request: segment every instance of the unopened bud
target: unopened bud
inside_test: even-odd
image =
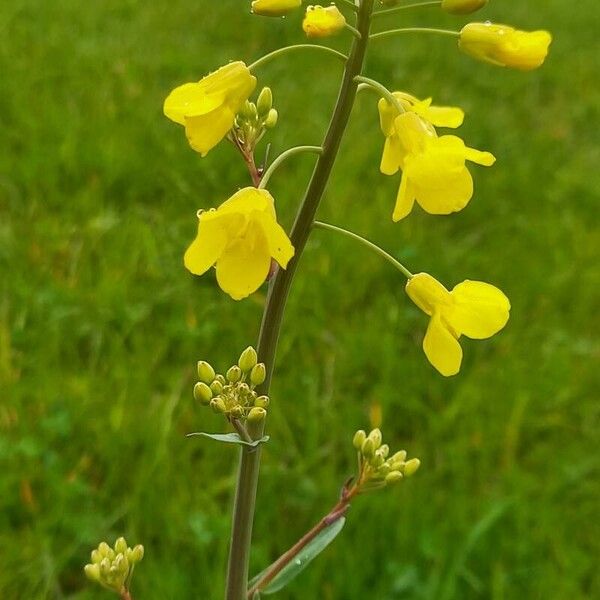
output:
[[[256,423],[262,421],[266,418],[267,412],[264,408],[254,406],[250,411],[248,415],[248,421]]]
[[[264,395],[256,398],[254,402],[254,406],[256,407],[263,408],[267,408],[270,402],[269,397]]]
[[[100,581],[100,568],[99,564],[86,564],[84,568],[84,572],[89,579],[96,582]]]
[[[374,449],[378,449],[381,445],[382,441],[382,434],[380,430],[376,428],[377,429],[374,429],[369,433],[368,438],[369,440],[370,438],[373,443]]]
[[[399,481],[403,478],[403,474],[401,472],[397,471],[392,471],[386,475],[385,478],[385,483],[387,484],[391,484],[395,483]]]
[[[223,399],[219,397],[215,398],[210,401],[210,407],[217,413],[225,413],[227,410],[225,403]]]
[[[127,545],[126,541],[124,537],[120,537],[115,541],[114,548],[115,552],[123,554],[126,550],[127,549]]]
[[[265,381],[266,377],[266,368],[264,363],[257,363],[253,368],[251,372],[250,379],[251,383],[255,386],[259,386]]]
[[[420,465],[420,459],[414,458],[408,461],[407,461],[404,467],[403,472],[405,477],[410,477],[419,469]]]
[[[215,372],[213,368],[210,364],[205,361],[199,361],[197,364],[197,372],[199,380],[209,385],[212,383],[215,378]]]
[[[210,385],[210,389],[214,395],[218,395],[222,393],[224,385],[221,381],[217,380],[215,380]]]
[[[110,560],[106,557],[104,558],[103,558],[99,565],[100,573],[104,576],[109,574],[110,570],[111,564]]]
[[[370,460],[370,464],[374,469],[378,469],[380,467],[384,464],[385,460],[377,450],[374,455]]]
[[[384,457],[382,458],[387,458],[389,453],[389,447],[387,444],[382,444],[378,450],[378,454],[379,453]]]
[[[370,458],[374,455],[375,449],[375,447],[373,441],[370,437],[367,437],[363,443],[362,446],[361,451],[365,458]]]
[[[102,557],[107,557],[109,553],[110,549],[109,545],[105,542],[101,542],[98,547],[98,550]]]
[[[91,559],[94,564],[98,563],[102,560],[103,556],[102,555],[98,549],[94,549],[91,553]]]
[[[242,372],[239,366],[235,365],[228,369],[227,374],[226,372],[226,377],[229,382],[234,383],[238,382],[241,378],[242,374]]]
[[[451,14],[468,14],[476,11],[485,6],[488,0],[442,0],[441,6],[442,10]]]
[[[247,100],[242,107],[239,113],[243,120],[250,121],[256,120],[257,116],[257,109],[255,104]]]
[[[268,115],[272,107],[273,101],[272,92],[269,87],[264,87],[259,95],[256,105],[259,117],[262,118]]]
[[[129,566],[128,561],[126,557],[123,553],[119,553],[116,557],[113,565],[120,574],[125,574],[129,571]]]
[[[226,380],[224,376],[222,374],[218,374],[215,376],[215,380],[219,382],[223,385],[227,384],[226,383]]]
[[[256,364],[258,360],[256,350],[251,346],[250,346],[244,350],[240,356],[238,363],[240,369],[245,373],[251,371]]]
[[[278,119],[278,112],[276,109],[272,108],[269,112],[267,117],[264,122],[264,126],[268,129],[272,129],[277,125]]]
[[[213,397],[213,393],[210,388],[206,383],[202,382],[197,382],[194,387],[193,392],[194,399],[204,405],[208,405]]]
[[[231,408],[230,413],[231,417],[236,419],[240,419],[244,417],[244,411],[243,407],[238,405]]]
[[[402,450],[397,452],[392,456],[391,461],[394,463],[401,463],[405,461],[407,456],[407,452],[404,450]]]
[[[143,545],[139,544],[133,548],[131,553],[130,560],[133,564],[139,562],[143,559],[144,555],[144,549]]]
[[[363,444],[366,439],[366,432],[363,430],[358,430],[355,434],[353,440],[353,445],[357,450],[361,450]]]

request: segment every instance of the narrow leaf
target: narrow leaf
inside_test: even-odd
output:
[[[344,527],[345,523],[345,518],[341,517],[325,529],[301,551],[298,554],[265,588],[261,590],[261,595],[269,595],[275,593],[283,588],[306,568],[311,561],[315,558],[334,540]],[[252,580],[250,586],[260,580],[266,571],[264,571]]]
[[[249,442],[241,439],[238,433],[216,434],[212,434],[204,432],[193,432],[195,433],[190,433],[185,437],[192,437],[199,436],[209,438],[218,442],[241,445],[256,448],[259,444],[267,442],[270,439],[269,436],[264,436],[260,439]]]

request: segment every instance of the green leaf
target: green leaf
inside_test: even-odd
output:
[[[209,438],[218,442],[241,445],[255,448],[262,443],[265,443],[270,440],[269,436],[264,436],[260,439],[249,442],[240,438],[239,434],[235,433],[219,434],[212,434],[204,432],[194,432],[189,434],[185,437],[192,437],[199,436]]]
[[[298,554],[265,588],[260,590],[262,595],[269,595],[275,593],[283,588],[306,568],[311,561],[315,558],[334,540],[344,527],[346,521],[345,517],[341,517],[326,528],[302,550]],[[250,583],[250,587],[260,580],[264,575],[268,569],[255,576]]]

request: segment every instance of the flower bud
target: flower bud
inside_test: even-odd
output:
[[[442,10],[451,14],[468,14],[479,10],[487,4],[488,0],[442,0],[441,6]]]
[[[268,129],[273,129],[276,125],[278,121],[278,113],[276,109],[272,108],[269,112],[267,117],[264,122],[264,127]]]
[[[239,113],[238,113],[241,118],[246,121],[252,121],[256,120],[257,116],[257,110],[255,104],[247,100],[243,105]]]
[[[238,405],[239,406],[234,406],[230,411],[230,415],[231,417],[236,419],[240,419],[244,417],[244,411],[243,407]]]
[[[242,373],[242,372],[239,366],[235,365],[231,367],[227,370],[226,376],[227,380],[232,383],[236,383],[241,379]]]
[[[103,558],[99,565],[99,568],[101,576],[105,576],[109,574],[110,572],[111,563],[109,559],[107,557]]]
[[[420,459],[414,458],[408,461],[407,461],[403,469],[403,473],[405,477],[410,477],[419,469],[420,465]]]
[[[377,450],[374,455],[370,460],[370,464],[374,469],[378,469],[383,465],[385,461],[384,457],[380,454],[379,450]]]
[[[370,459],[374,454],[375,450],[375,446],[373,440],[368,436],[362,444],[361,452],[365,458]]]
[[[94,564],[98,563],[102,560],[103,556],[102,555],[98,549],[94,549],[91,553],[91,560]]]
[[[353,440],[353,445],[357,450],[361,450],[363,444],[366,439],[366,432],[363,430],[358,430],[355,434]]]
[[[239,368],[245,373],[250,372],[257,363],[257,359],[258,360],[256,351],[251,345],[242,352],[238,361]],[[263,91],[264,93],[264,90],[269,88],[264,88]],[[259,101],[260,103],[260,96]],[[261,94],[262,97],[262,91]]]
[[[254,402],[254,406],[257,407],[263,408],[267,408],[270,402],[270,400],[268,396],[263,395],[256,398]]]
[[[98,547],[98,550],[102,557],[107,557],[111,549],[110,549],[109,545],[105,542],[101,542]]]
[[[295,9],[301,6],[302,0],[254,0],[252,3],[252,13],[263,16],[271,16],[275,17],[279,16],[283,16]]]
[[[205,361],[198,361],[197,366],[197,371],[198,377],[200,381],[209,385],[212,383],[215,378],[215,372],[213,368],[210,364]]]
[[[265,381],[266,377],[266,368],[264,363],[259,363],[254,366],[251,372],[250,379],[251,383],[255,386],[259,386]]]
[[[346,21],[343,15],[335,5],[324,7],[318,5],[307,7],[306,14],[302,25],[307,37],[314,38],[328,37],[337,33],[345,27]]]
[[[215,380],[210,385],[210,389],[214,395],[218,395],[222,393],[224,385],[219,380]]]
[[[215,411],[213,412],[224,414],[227,410],[227,408],[223,399],[219,397],[215,398],[210,401],[210,407]]]
[[[401,472],[397,471],[392,471],[386,475],[385,478],[385,483],[387,484],[391,484],[395,483],[399,481],[403,478],[403,474]]]
[[[382,455],[384,459],[388,457],[389,451],[389,447],[387,444],[383,444],[378,450],[378,452]]]
[[[139,544],[133,548],[130,559],[132,563],[136,563],[139,562],[143,559],[144,555],[144,549],[143,545]]]
[[[272,108],[273,101],[272,90],[268,87],[264,87],[260,93],[256,105],[257,109],[259,118],[263,118],[267,116]]]
[[[369,439],[373,442],[374,450],[378,449],[381,445],[382,441],[382,435],[381,431],[377,428],[375,429],[374,429],[369,433],[368,438]]]
[[[267,412],[264,408],[254,406],[250,411],[247,418],[248,422],[252,422],[257,423],[262,421],[267,417]]]
[[[226,384],[226,380],[224,376],[220,374],[218,374],[215,376],[215,380],[222,384],[223,386]]]
[[[197,382],[194,387],[193,392],[194,399],[204,405],[208,405],[213,396],[211,389],[206,383],[202,382]]]
[[[113,564],[119,574],[126,574],[129,570],[129,566],[128,561],[124,553],[118,553]]]
[[[499,66],[504,66],[526,71],[536,69],[543,64],[552,40],[551,34],[546,31],[523,32],[506,25],[498,25],[487,22],[485,23],[469,23],[462,29],[459,39],[459,50],[479,60]]]
[[[126,550],[127,549],[127,545],[126,541],[124,537],[120,537],[115,541],[114,548],[115,552],[123,554]]]
[[[99,564],[86,564],[84,568],[85,575],[91,580],[96,582],[100,581],[100,568]]]
[[[391,462],[395,464],[398,463],[402,463],[406,460],[407,454],[406,450],[402,450],[397,452],[391,457]]]

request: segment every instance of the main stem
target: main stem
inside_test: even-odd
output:
[[[334,112],[322,146],[323,150],[317,162],[303,201],[297,214],[290,236],[296,254],[285,270],[279,269],[272,279],[262,321],[258,344],[259,359],[265,363],[268,372],[260,393],[268,394],[273,371],[277,344],[285,306],[293,277],[310,233],[317,209],[329,178],[355,99],[358,85],[355,78],[362,70],[367,47],[374,0],[362,0],[357,15],[357,28],[362,36],[354,40],[346,65]],[[242,449],[237,482],[225,599],[230,600],[245,600],[247,591],[249,557],[261,452],[260,447],[253,449]],[[260,424],[256,432],[250,432],[253,437],[261,436],[264,425]]]

